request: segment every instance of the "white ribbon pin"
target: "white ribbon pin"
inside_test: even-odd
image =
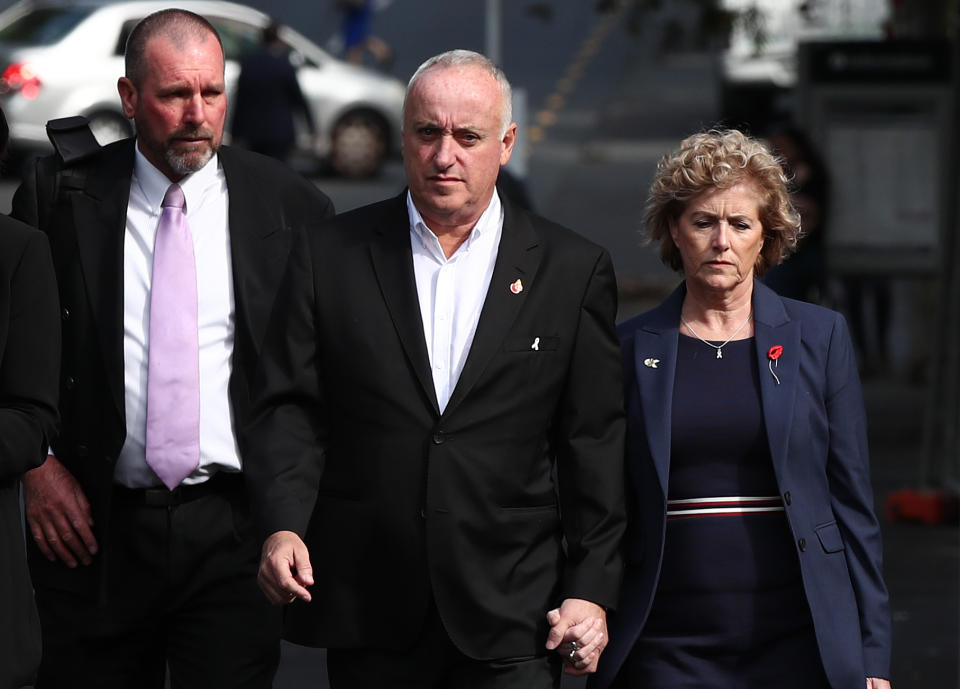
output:
[[[644,360],[644,365],[648,367],[656,369],[661,360],[654,358],[648,358]]]
[[[536,337],[533,342],[531,346],[531,349],[535,351],[539,351],[539,346],[540,338]]]

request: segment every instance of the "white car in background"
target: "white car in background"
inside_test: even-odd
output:
[[[50,119],[84,114],[101,145],[133,134],[133,123],[123,116],[116,87],[117,79],[124,74],[123,53],[127,36],[136,22],[152,12],[171,6],[170,0],[132,0],[122,2],[23,0],[0,14],[0,102],[10,127],[10,148],[15,152],[51,151],[44,125]],[[279,35],[289,48],[291,61],[297,66],[300,86],[310,105],[318,134],[312,138],[304,126],[299,127],[298,154],[326,160],[337,174],[355,177],[376,174],[386,157],[398,152],[404,85],[395,78],[338,60],[292,29],[283,26]],[[175,5],[206,17],[220,32],[226,59],[225,72],[229,102],[239,71],[239,57],[258,48],[261,30],[268,24],[270,17],[248,6],[215,0],[179,0]]]

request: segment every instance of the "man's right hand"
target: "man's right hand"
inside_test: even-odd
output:
[[[52,455],[48,455],[46,461],[39,467],[25,473],[22,477],[25,511],[31,534],[42,554],[51,562],[59,559],[69,567],[76,567],[79,562],[88,566],[99,549],[92,531],[93,521],[89,503],[79,484],[70,472]]]
[[[264,542],[258,576],[258,583],[270,602],[277,605],[288,604],[299,598],[309,603],[312,594],[306,588],[314,583],[308,549],[299,536],[292,531],[277,531]]]

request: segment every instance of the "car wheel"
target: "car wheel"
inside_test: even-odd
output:
[[[386,156],[387,146],[387,128],[382,118],[371,112],[354,112],[342,117],[334,128],[331,139],[330,165],[336,173],[343,176],[356,178],[372,176],[379,170]]]
[[[129,120],[115,113],[109,112],[97,112],[87,116],[90,129],[101,146],[132,136],[133,130]]]

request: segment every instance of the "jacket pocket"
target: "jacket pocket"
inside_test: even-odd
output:
[[[845,548],[839,528],[835,521],[815,527],[815,530],[822,547],[825,552],[832,553],[841,551]]]
[[[554,503],[547,504],[526,506],[499,506],[505,515],[521,516],[526,515],[542,513],[552,513],[557,514],[559,511],[558,505]]]

